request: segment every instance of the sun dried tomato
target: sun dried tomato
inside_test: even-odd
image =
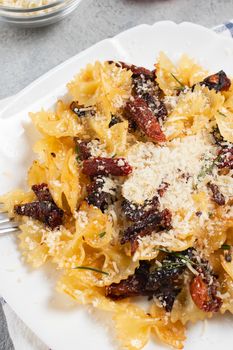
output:
[[[217,292],[216,283],[214,277],[212,277],[212,283],[208,284],[201,275],[199,275],[194,277],[190,284],[190,293],[194,302],[197,306],[200,309],[206,312],[218,312],[222,304],[222,302],[221,298],[217,297]]]
[[[228,145],[230,146],[223,146],[219,152],[218,160],[216,163],[218,168],[222,169],[223,168],[233,169],[233,145]]]
[[[145,291],[145,285],[146,285],[149,273],[149,267],[150,267],[149,263],[142,261],[141,260],[139,268],[136,269],[134,275],[130,276],[126,279],[121,281],[118,283],[114,283],[109,286],[108,285],[105,289],[105,293],[106,297],[108,297],[114,300],[124,299],[124,298],[142,295],[148,295]]]
[[[138,66],[136,66],[132,64],[128,64],[124,62],[120,61],[119,62],[115,61],[108,61],[109,65],[110,64],[116,63],[115,64],[117,67],[129,70],[131,70],[133,74],[133,76],[138,76],[143,75],[149,79],[155,79],[155,72],[153,69],[152,71],[146,68]]]
[[[161,267],[157,267],[150,272],[145,288],[149,293],[153,293],[154,296],[159,299],[165,309],[169,312],[171,311],[176,297],[180,292],[182,288],[183,280],[183,272],[185,271],[186,267],[185,263],[181,263],[181,259],[173,255],[167,255],[161,262]],[[186,250],[183,254],[185,256],[186,254]]]
[[[144,99],[137,97],[133,100],[127,102],[125,108],[125,114],[127,118],[134,121],[137,125],[146,135],[152,139],[157,142],[164,142],[166,139],[164,134],[157,120],[148,106]]]
[[[50,192],[47,184],[43,183],[41,184],[33,185],[32,188],[33,191],[37,197],[39,201],[47,201],[54,202],[52,196]]]
[[[143,205],[141,205],[135,204],[126,199],[123,200],[122,205],[122,209],[127,218],[132,221],[136,222],[140,220],[144,219],[150,214],[153,212],[158,211],[159,202],[157,196],[155,196],[151,199],[145,201]]]
[[[14,210],[17,215],[28,216],[32,218],[40,221],[44,223],[52,229],[56,228],[62,224],[64,212],[56,205],[49,191],[47,184],[43,184],[37,185],[32,186],[32,189],[37,196],[38,200],[33,202],[20,205],[15,205]]]
[[[32,218],[40,221],[44,223],[52,229],[53,229],[62,224],[63,212],[63,210],[59,209],[54,203],[47,201],[35,201],[37,202],[33,202],[20,205],[15,205],[14,210],[17,215],[28,216]]]
[[[231,85],[231,81],[230,80],[227,76],[225,72],[222,70],[221,69],[218,73],[211,75],[204,79],[200,84],[203,85],[207,86],[209,89],[213,89],[217,91],[217,92],[222,91],[228,91]]]
[[[167,109],[163,101],[159,96],[159,92],[155,93],[157,94],[146,93],[142,94],[142,98],[147,102],[148,106],[158,121],[164,122],[166,119],[168,115]]]
[[[82,141],[76,138],[74,140],[75,142],[77,157],[82,161],[87,159],[91,157],[91,151],[89,146],[90,142],[91,141]]]
[[[114,201],[114,195],[110,193],[103,190],[105,182],[105,181],[104,177],[99,176],[95,178],[94,178],[91,184],[87,189],[88,193],[87,199],[88,204],[94,205],[95,206],[103,211]]]
[[[125,176],[129,175],[132,171],[132,168],[125,159],[126,158],[111,158],[96,157],[83,161],[83,168],[82,170],[84,174],[91,176],[103,175],[108,176],[108,175],[119,176]]]
[[[226,204],[224,203],[226,203],[224,195],[220,192],[219,187],[217,185],[210,182],[207,185],[207,186],[212,192],[212,198],[214,202],[221,206]]]
[[[131,254],[134,254],[138,246],[137,242],[139,238],[149,235],[154,231],[161,231],[167,229],[167,230],[171,228],[171,220],[172,216],[171,212],[167,209],[165,209],[161,212],[153,212],[151,213],[146,217],[142,220],[130,226],[124,231],[120,241],[122,245],[123,244],[130,242],[131,246]]]
[[[174,302],[176,297],[181,290],[183,281],[183,277],[182,275],[185,270],[186,266],[184,263],[180,263],[182,259],[172,255],[167,255],[161,262],[161,267],[153,265],[153,263],[141,260],[139,268],[136,269],[134,274],[126,279],[121,281],[118,283],[114,283],[106,288],[106,296],[114,300],[143,295],[141,296],[155,297],[159,299],[162,305],[167,311],[171,311]],[[180,255],[188,256],[188,251],[183,251]]]

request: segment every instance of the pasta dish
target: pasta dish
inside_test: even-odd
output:
[[[19,247],[27,262],[37,268],[50,261],[60,273],[57,290],[70,296],[80,304],[87,304],[111,314],[114,323],[116,336],[122,349],[132,350],[143,349],[151,336],[177,349],[183,349],[187,323],[213,317],[217,313],[233,312],[233,125],[233,83],[223,70],[211,75],[185,54],[175,64],[161,51],[153,70],[117,61],[96,62],[88,65],[67,85],[68,91],[66,98],[57,101],[55,109],[30,114],[32,121],[42,136],[33,149],[36,157],[28,172],[28,191],[17,189],[0,197],[3,209],[20,224]]]

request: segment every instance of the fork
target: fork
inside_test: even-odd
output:
[[[4,213],[0,213],[0,235],[3,235],[9,233],[15,232],[19,230],[19,228],[17,224],[10,218],[3,214],[6,214]]]

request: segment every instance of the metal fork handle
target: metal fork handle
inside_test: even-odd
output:
[[[19,230],[19,227],[17,226],[11,226],[13,227],[0,228],[0,235],[3,234],[8,233],[15,232]]]

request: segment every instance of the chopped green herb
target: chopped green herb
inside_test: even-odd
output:
[[[106,232],[101,232],[99,235],[100,238],[104,237],[106,234]]]
[[[172,73],[170,73],[171,75],[180,86],[177,88],[175,89],[178,89],[182,91],[186,88],[185,87],[181,81]]]
[[[88,270],[92,271],[106,275],[108,275],[110,274],[106,272],[96,268],[85,266],[78,266],[73,269]]]
[[[173,262],[166,264],[166,263],[161,267],[169,267],[171,265],[180,265],[180,266],[184,265],[184,260],[187,264],[188,263],[192,265],[198,265],[189,258],[178,252],[169,251],[165,249],[161,248],[156,249],[158,250],[165,253],[173,255],[182,260],[179,262],[177,262],[173,263]]]
[[[80,159],[80,152],[79,147],[77,144],[75,147],[76,159],[76,161],[78,162],[82,161]]]
[[[218,113],[224,117],[227,118],[227,115],[223,113],[218,110]]]
[[[220,160],[221,156],[216,157],[214,160],[213,159],[210,165],[208,167],[205,163],[202,167],[200,172],[197,177],[198,181],[199,180],[206,175],[211,175],[212,172],[215,166],[218,162]],[[206,161],[210,160],[211,159],[206,159]]]
[[[227,244],[223,244],[221,247],[222,250],[230,250],[231,248],[231,246]]]
[[[114,158],[115,158],[117,154],[116,153],[111,157]]]
[[[213,217],[213,213],[211,212],[208,213],[209,218],[212,218]]]

